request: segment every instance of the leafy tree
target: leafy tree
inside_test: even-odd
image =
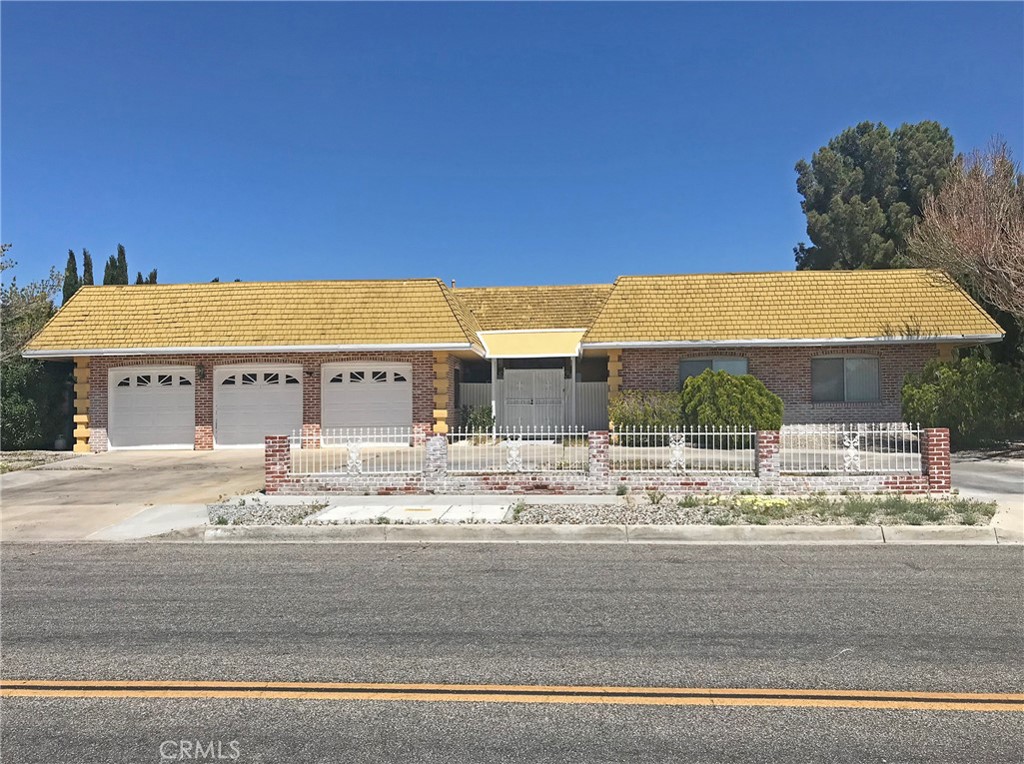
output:
[[[62,288],[63,296],[62,304],[66,303],[75,293],[81,284],[78,274],[76,257],[74,251],[70,249],[68,251],[68,257],[65,269]]]
[[[783,400],[767,389],[763,382],[750,375],[732,375],[727,372],[708,369],[697,376],[687,378],[683,386],[682,397],[683,421],[686,425],[737,428],[748,427],[759,430],[777,430],[781,428],[783,416]]]
[[[0,338],[0,444],[7,450],[51,446],[57,434],[69,424],[62,410],[69,372],[67,364],[44,363],[21,357],[21,349],[27,340],[38,331],[54,312],[53,297],[61,291],[62,277],[54,267],[46,279],[20,287],[14,278],[0,287],[0,322],[4,326]],[[9,243],[0,246],[0,272],[6,272],[17,264],[8,258]]]
[[[150,272],[146,278],[145,283],[148,284],[153,284],[153,285],[157,284],[157,269],[155,268],[150,271]]]
[[[988,359],[971,357],[950,362],[928,361],[921,374],[908,374],[902,388],[902,408],[905,421],[917,422],[927,427],[949,427],[951,444],[956,448],[996,442],[1024,433],[1024,372],[1008,364],[994,364]]]
[[[103,285],[109,285],[121,283],[119,280],[116,256],[111,255],[105,263],[103,281]]]
[[[137,285],[142,285],[146,283],[143,278],[141,271],[140,271],[138,272],[137,273],[137,277],[135,283]]]
[[[798,269],[845,269],[902,267],[909,264],[904,254],[907,239],[922,213],[925,200],[940,189],[949,176],[954,153],[953,140],[948,130],[932,120],[914,124],[905,124],[893,131],[881,123],[863,122],[845,131],[814,153],[810,162],[801,159],[797,164],[797,188],[803,199],[801,205],[807,219],[807,231],[812,244],[799,243],[794,249]]]
[[[973,293],[1020,322],[1024,322],[1024,178],[1005,141],[996,140],[984,151],[975,151],[955,162],[951,178],[937,194],[924,202],[924,214],[909,240],[909,255],[913,262],[922,266],[944,270]]]
[[[82,253],[82,258],[83,268],[82,272],[81,285],[94,285],[93,272],[93,265],[91,255],[87,249],[83,248]]]
[[[120,242],[117,246],[117,256],[116,260],[118,281],[115,283],[125,284],[129,284],[129,271],[127,263],[126,254],[124,246]]]

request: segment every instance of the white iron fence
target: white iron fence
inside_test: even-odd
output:
[[[921,474],[921,426],[897,422],[893,423],[819,424],[783,425],[780,436],[780,472],[801,474],[823,474],[844,473],[867,474]]]
[[[323,430],[319,438],[293,433],[290,437],[292,464],[291,472],[296,475],[328,474],[343,475],[415,473],[423,472],[425,457],[425,438],[407,427],[379,427],[375,428],[350,428]]]
[[[582,473],[588,472],[588,432],[582,428],[539,429],[535,428],[497,428],[491,431],[474,431],[454,429],[447,434],[447,471],[454,474],[528,472]]]
[[[752,428],[716,428],[694,427],[673,429],[651,428],[617,428],[611,435],[609,450],[609,469],[614,472],[727,473],[753,473],[755,469],[757,434]]]

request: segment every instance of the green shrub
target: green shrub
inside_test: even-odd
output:
[[[37,361],[13,357],[0,364],[0,443],[4,450],[53,449],[56,437],[69,429],[70,415],[62,409],[67,379],[67,369],[65,364],[45,364]]]
[[[666,429],[675,429],[681,425],[681,398],[679,393],[650,391],[626,390],[611,396],[609,403],[609,420],[613,422],[616,429],[643,428]]]
[[[1003,440],[1024,431],[1024,373],[1007,364],[995,364],[984,358],[968,357],[949,362],[929,361],[921,374],[908,374],[902,389],[902,407],[904,420],[928,427],[949,427],[951,446],[966,447]]]
[[[782,424],[783,412],[783,403],[780,397],[770,392],[761,381],[750,375],[736,376],[723,371],[716,372],[709,369],[697,376],[687,378],[682,391],[683,423],[692,426],[719,427],[748,427],[758,430],[779,430]]]
[[[474,407],[464,406],[460,408],[459,415],[460,429],[472,432],[484,432],[492,430],[494,426],[494,416],[490,406],[484,406]]]

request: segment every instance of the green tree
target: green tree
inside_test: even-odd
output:
[[[81,285],[77,268],[77,263],[74,251],[69,248],[68,257],[63,278],[62,293],[62,304],[66,303],[75,293]]]
[[[938,191],[949,177],[954,154],[953,140],[948,130],[933,120],[904,125],[893,131],[881,123],[863,122],[845,131],[814,153],[810,162],[801,159],[797,164],[797,188],[803,199],[801,206],[807,220],[807,232],[812,244],[799,243],[794,249],[798,269],[846,269],[903,267],[910,265],[904,254],[906,242],[922,212],[925,200]]]
[[[138,272],[137,273],[137,277],[135,283],[137,285],[142,285],[146,283],[142,275],[141,271],[140,271]]]
[[[117,246],[117,260],[116,258],[118,279],[116,283],[125,284],[129,284],[129,272],[125,249],[123,245],[119,243]]]
[[[82,261],[83,267],[82,272],[81,285],[94,285],[93,266],[91,255],[87,249],[83,248],[82,253]]]
[[[105,263],[103,281],[103,285],[109,285],[121,283],[118,276],[118,267],[116,257],[117,256],[111,255]]]
[[[0,322],[4,326],[0,338],[0,444],[6,450],[49,447],[60,432],[68,429],[69,422],[63,412],[69,372],[67,364],[46,363],[22,358],[21,350],[26,341],[40,329],[54,312],[53,298],[61,289],[62,277],[54,267],[46,279],[21,287],[13,277],[0,288]],[[0,272],[6,272],[17,264],[7,256],[10,245],[0,245]]]

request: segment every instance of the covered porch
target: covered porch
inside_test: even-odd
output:
[[[483,407],[489,408],[494,418],[495,427],[528,431],[552,431],[567,427],[601,431],[608,428],[608,357],[604,354],[582,354],[580,347],[583,330],[481,332],[487,356],[480,360],[465,360],[461,363],[456,395],[456,405],[461,412]]]

